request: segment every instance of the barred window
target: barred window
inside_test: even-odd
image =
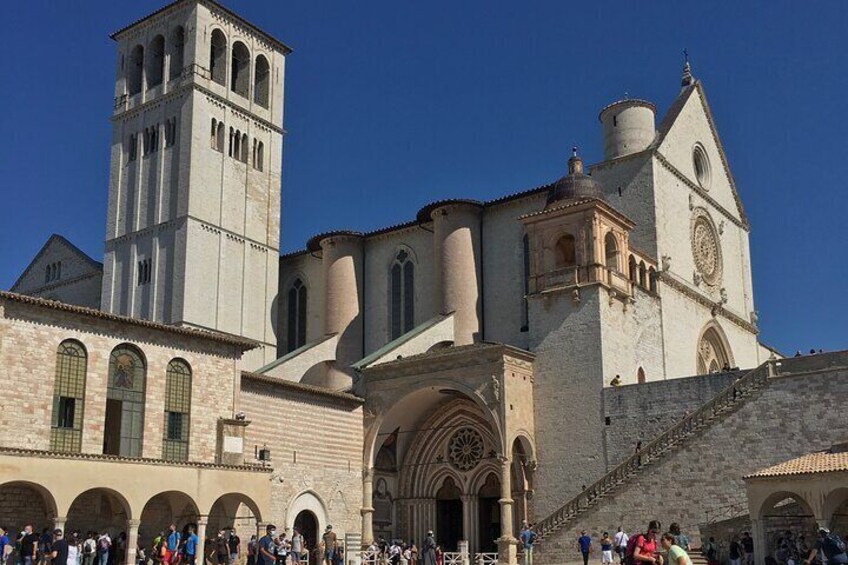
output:
[[[391,339],[395,339],[414,328],[414,264],[408,252],[402,249],[397,254],[391,268]]]
[[[163,458],[169,460],[184,461],[188,459],[189,430],[191,399],[191,369],[185,361],[178,359],[174,359],[169,363],[166,374],[166,384],[163,449]]]
[[[87,365],[87,353],[82,344],[73,340],[65,340],[57,348],[53,400],[53,412],[51,425],[50,446],[51,451],[74,452],[81,451],[82,427]]]

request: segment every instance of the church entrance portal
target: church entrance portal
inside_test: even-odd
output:
[[[436,511],[437,515],[436,519],[437,523],[436,539],[444,551],[458,551],[458,541],[462,539],[463,529],[463,508],[460,491],[452,478],[447,477],[437,493]]]
[[[294,523],[294,528],[298,530],[302,535],[307,547],[310,551],[318,547],[318,528],[316,516],[310,510],[302,510],[296,517]]]
[[[497,540],[501,534],[500,507],[499,503],[500,493],[500,482],[494,474],[490,474],[481,488],[478,495],[479,552],[497,552]]]

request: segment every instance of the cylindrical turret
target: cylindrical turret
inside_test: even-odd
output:
[[[434,223],[434,242],[436,277],[436,298],[441,307],[443,313],[454,312],[455,345],[471,344],[480,339],[482,306],[481,301],[481,244],[480,240],[481,204],[473,201],[450,201],[429,206],[429,215]]]
[[[602,123],[604,140],[604,160],[614,159],[644,150],[653,142],[655,135],[655,107],[652,103],[642,100],[628,99],[615,102],[607,106],[600,112],[599,119]]]
[[[340,367],[346,367],[362,358],[362,336],[363,329],[361,292],[363,277],[363,243],[361,234],[350,232],[344,233],[341,232],[329,235],[320,241],[322,253],[325,282],[325,333],[329,334],[336,333],[340,335],[336,359]]]

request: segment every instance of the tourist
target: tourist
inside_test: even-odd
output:
[[[195,532],[194,526],[189,525],[187,529],[187,534],[184,547],[186,564],[189,565],[195,565],[196,561],[196,553],[199,539]]]
[[[754,545],[753,540],[749,532],[743,532],[741,539],[741,543],[743,551],[743,565],[753,565],[753,557]],[[799,542],[804,540],[802,535]]]
[[[344,565],[344,557],[345,553],[344,546],[340,543],[337,542],[334,551],[334,565]]]
[[[688,554],[685,549],[676,543],[676,535],[670,532],[663,534],[661,541],[661,547],[668,552],[668,565],[692,565],[692,562]]]
[[[67,558],[64,564],[59,560],[54,560],[53,565],[79,565],[80,553],[80,548],[78,538],[72,533],[66,537],[65,542],[67,546]]]
[[[403,544],[401,553],[400,557],[400,561],[401,565],[409,565],[411,558],[411,552],[407,544]]]
[[[274,538],[276,535],[276,527],[272,524],[266,525],[266,535],[261,538],[258,543],[257,561],[257,565],[273,565],[275,561],[274,549]]]
[[[707,559],[709,565],[718,565],[718,549],[716,545],[714,537],[710,537],[707,543],[702,545],[702,552],[703,556]]]
[[[433,531],[428,531],[424,541],[423,542],[421,548],[421,565],[441,565],[443,554],[440,547],[438,547],[435,541]],[[438,550],[438,556],[439,560],[437,562],[437,548]]]
[[[291,557],[292,565],[298,565],[301,561],[304,550],[304,540],[303,536],[297,528],[294,528],[291,539]]]
[[[229,563],[231,565],[235,565],[240,555],[240,539],[234,530],[230,529],[228,532]]]
[[[828,565],[844,565],[848,564],[848,555],[846,552],[846,545],[842,538],[836,534],[825,528],[818,529],[818,537],[816,545],[808,554],[802,565],[809,565],[813,563],[818,553],[822,552],[826,560]]]
[[[444,563],[444,555],[441,546],[436,546],[436,547],[434,551],[436,563],[436,565],[443,565]]]
[[[537,536],[527,521],[524,521],[519,537],[521,543],[523,548],[523,565],[533,565],[533,547]]]
[[[42,529],[42,533],[39,539],[37,556],[40,564],[46,564],[49,560],[49,556],[52,552],[52,544],[54,536],[47,527]]]
[[[627,545],[629,540],[629,536],[624,532],[622,526],[619,526],[617,532],[614,536],[614,540],[615,550],[618,555],[619,559],[619,564],[622,565],[624,564]]]
[[[8,561],[9,555],[11,552],[12,548],[7,534],[7,530],[5,526],[0,526],[0,565],[6,565]]]
[[[577,541],[578,547],[583,559],[583,565],[588,565],[589,557],[592,551],[592,544],[591,537],[588,536],[585,530],[581,530],[581,535]]]
[[[612,552],[613,545],[613,541],[609,536],[608,532],[604,532],[600,542],[601,549],[602,555],[601,559],[602,565],[611,565],[613,561],[613,550]]]
[[[669,533],[674,536],[674,545],[678,546],[687,552],[691,551],[690,543],[689,538],[685,535],[681,533],[681,529],[678,523],[670,523],[669,529]]]
[[[97,544],[98,544],[98,553],[99,565],[108,565],[110,551],[113,544],[110,536],[107,531],[103,531],[103,533],[99,536]]]
[[[247,548],[247,565],[256,565],[256,559],[257,539],[255,534],[251,535]]]
[[[658,565],[662,565],[663,559],[658,551],[657,536],[661,526],[658,521],[654,520],[649,522],[647,530],[644,534],[638,534],[628,542],[627,555],[629,562],[633,565],[640,565],[636,562],[644,562]]]
[[[414,540],[410,540],[410,565],[417,565],[418,561],[419,551],[417,546]]]
[[[742,547],[737,536],[733,536],[730,542],[729,547],[728,560],[729,558],[729,565],[741,565],[741,560],[743,552]]]
[[[642,444],[642,440],[638,440],[635,449],[635,454],[637,458],[637,465],[640,466],[642,465],[641,454]],[[585,486],[584,489],[585,491]]]
[[[616,374],[616,375],[612,380],[610,383],[613,388],[618,388],[621,384],[621,379],[620,375]]]
[[[137,565],[147,565],[147,558],[146,553],[144,547],[140,546],[137,549],[137,554],[136,559]]]
[[[324,565],[332,565],[333,561],[333,557],[337,544],[337,537],[335,533],[332,529],[332,525],[327,525],[325,532],[322,537],[323,549],[323,559]]]
[[[49,553],[45,551],[42,555],[42,559],[46,561],[50,561],[55,565],[65,565],[68,563],[69,551],[68,541],[63,538],[63,533],[61,529],[55,528],[52,533],[51,543],[39,544],[45,548],[49,548]]]
[[[223,530],[219,530],[214,542],[215,549],[216,563],[219,565],[228,565],[229,557],[229,550],[228,541]]]
[[[176,524],[170,524],[168,533],[166,539],[166,547],[164,557],[164,563],[170,565],[177,562],[178,552],[182,535],[177,531]]]
[[[97,549],[96,532],[90,531],[86,534],[86,538],[82,545],[82,565],[93,565]]]

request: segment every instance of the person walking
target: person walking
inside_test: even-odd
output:
[[[659,521],[653,520],[648,523],[647,531],[643,534],[636,535],[634,539],[629,540],[626,557],[629,561],[628,565],[641,565],[641,563],[647,563],[653,565],[663,565],[663,557],[659,554],[657,540],[658,532],[660,531],[661,525]],[[632,554],[630,553],[632,546]]]
[[[235,565],[240,557],[240,544],[241,542],[239,537],[234,530],[230,529],[228,532],[229,563],[229,565]]]
[[[733,536],[729,545],[729,554],[728,556],[730,565],[741,565],[741,561],[743,552],[738,536]]]
[[[709,537],[708,542],[702,546],[702,553],[706,558],[708,562],[708,565],[718,565],[718,549],[716,545],[714,537]]]
[[[672,523],[669,527],[669,533],[674,536],[674,544],[682,548],[687,552],[691,551],[690,543],[689,539],[685,534],[681,533],[681,529],[678,523]]]
[[[613,559],[613,550],[612,552],[613,545],[613,541],[609,536],[608,532],[604,532],[600,543],[602,555],[601,559],[602,565],[612,565]]]
[[[98,546],[98,555],[99,565],[108,565],[110,552],[112,545],[111,537],[107,531],[103,531],[103,533],[99,536],[97,544]]]
[[[753,557],[754,553],[754,542],[751,536],[750,532],[744,532],[742,538],[741,543],[743,548],[744,554],[744,565],[754,565],[754,561]],[[801,536],[802,541],[804,536]]]
[[[435,541],[433,532],[429,530],[421,546],[421,565],[437,565],[437,560],[436,551],[437,545]]]
[[[692,565],[692,562],[687,552],[680,546],[675,543],[676,542],[675,535],[669,532],[664,534],[661,539],[661,546],[668,554],[668,565]]]
[[[629,537],[623,530],[622,526],[619,526],[613,540],[615,546],[615,550],[618,555],[619,559],[619,564],[622,565],[624,564],[626,550],[628,545]]]
[[[66,537],[67,553],[66,565],[79,565],[80,553],[80,546],[77,537],[72,533]],[[54,559],[53,565],[63,565],[61,561],[55,561]]]
[[[43,555],[44,561],[49,561],[54,565],[67,565],[69,557],[69,543],[64,539],[62,530],[57,528],[52,531],[52,538],[49,549],[50,552]]]
[[[588,565],[589,557],[592,551],[592,541],[590,536],[588,536],[585,530],[581,530],[581,535],[577,541],[578,547],[583,558],[583,565]]]
[[[168,565],[175,563],[178,554],[178,550],[181,539],[181,535],[177,530],[176,526],[173,522],[169,527],[169,531],[166,540],[166,546],[164,563]]]
[[[93,565],[97,550],[96,532],[90,531],[86,534],[86,538],[82,545],[82,565]]]
[[[187,534],[184,546],[186,565],[196,565],[196,555],[199,542],[199,538],[196,533],[193,525],[189,525],[187,528]]]
[[[292,565],[299,565],[304,551],[304,538],[300,531],[295,527],[292,532],[291,543]]]
[[[275,560],[274,549],[274,538],[276,535],[276,527],[272,524],[266,525],[266,535],[261,538],[258,543],[257,561],[257,565],[274,565]]]
[[[325,530],[325,532],[322,537],[323,549],[323,561],[324,565],[333,565],[333,559],[337,544],[337,537],[335,533],[332,529],[332,525],[328,525]]]
[[[0,565],[6,565],[8,562],[10,554],[11,556],[12,547],[8,536],[6,527],[2,526],[0,529]]]
[[[524,521],[519,537],[523,548],[523,561],[524,565],[533,565],[533,548],[537,537],[535,533],[528,522]]]
[[[816,559],[819,552],[823,553],[828,565],[844,565],[848,564],[848,553],[846,553],[846,545],[841,537],[826,528],[820,528],[818,531],[818,538],[815,547],[811,549],[809,553],[803,562],[803,565],[810,565]]]

